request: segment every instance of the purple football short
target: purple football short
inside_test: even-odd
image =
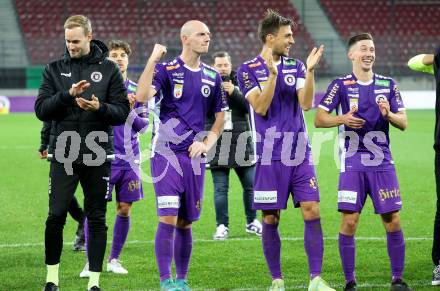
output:
[[[167,158],[157,154],[151,159],[151,170],[152,178],[157,180],[153,182],[155,188],[157,212],[158,216],[177,216],[188,221],[195,221],[200,218],[203,196],[205,168],[205,163],[199,159],[195,160],[190,158],[187,153],[176,153],[173,158],[169,157]],[[193,163],[196,170],[193,170]]]
[[[307,158],[303,163],[297,166],[286,166],[280,161],[271,161],[271,165],[262,165],[259,163],[256,164],[256,169],[254,186],[253,205],[253,209],[262,210],[271,210],[286,209],[289,196],[292,194],[294,206],[299,207],[301,202],[316,201],[320,201],[319,191],[314,166],[309,164]]]
[[[144,197],[143,192],[142,186],[142,182],[139,176],[133,170],[121,169],[111,169],[111,177],[108,191],[106,197],[107,201],[112,201],[112,196],[113,188],[115,188],[116,196],[116,202],[122,202],[131,203],[139,200]]]
[[[399,186],[395,170],[391,170],[387,171],[360,171],[344,172],[340,173],[338,192],[338,211],[346,211],[361,212],[366,201],[367,195],[370,195],[376,214],[382,214],[396,211],[401,209],[402,205]]]

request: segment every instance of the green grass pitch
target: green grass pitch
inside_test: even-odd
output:
[[[45,280],[44,249],[44,225],[48,209],[47,187],[49,163],[39,160],[37,153],[41,123],[33,114],[11,114],[0,117],[0,196],[2,200],[0,207],[1,220],[0,227],[0,290],[41,290]],[[401,189],[403,204],[401,218],[406,241],[406,257],[405,280],[416,290],[435,290],[430,285],[432,267],[431,252],[433,221],[435,208],[434,157],[433,149],[434,111],[408,111],[409,121],[408,129],[404,132],[395,129],[391,130],[391,145]],[[225,241],[212,241],[212,235],[215,230],[215,222],[211,173],[207,170],[202,216],[200,221],[193,226],[194,244],[189,276],[190,285],[196,290],[267,290],[271,280],[264,260],[260,239],[245,233],[244,227],[245,223],[240,184],[235,174],[231,173],[231,187],[229,195],[230,227],[230,238]],[[158,275],[154,254],[154,235],[157,224],[153,186],[144,182],[145,199],[133,205],[131,230],[120,260],[130,273],[122,277],[104,272],[101,276],[101,286],[103,290],[158,290]],[[340,290],[343,286],[343,275],[337,245],[337,238],[341,215],[336,211],[338,173],[333,156],[333,140],[322,144],[317,170],[321,196],[321,212],[325,243],[325,256],[322,276],[333,286]],[[390,270],[386,247],[386,236],[379,217],[374,215],[370,200],[362,213],[357,234],[357,276],[360,290],[389,290]],[[282,242],[282,264],[287,290],[305,290],[308,283],[307,262],[303,245],[303,223],[299,211],[290,204],[287,211],[283,212],[280,227]],[[71,249],[76,224],[69,216],[64,231],[64,249],[61,261],[60,276],[60,290],[86,290],[87,280],[78,278],[85,262],[84,253],[74,253]],[[107,255],[109,250],[115,213],[115,203],[109,203],[107,212],[108,236]],[[336,134],[336,129],[320,130],[313,129],[314,112],[306,112],[309,132],[314,144],[316,132],[331,132]],[[141,139],[143,148],[148,148],[149,138],[146,134]],[[149,164],[147,160],[143,165],[144,172],[149,173]],[[76,195],[83,201],[80,187]]]

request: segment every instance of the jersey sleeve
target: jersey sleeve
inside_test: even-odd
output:
[[[213,112],[216,112],[214,113],[225,111],[229,109],[225,90],[224,89],[222,84],[222,80],[219,74],[217,74],[215,84],[215,89],[214,100],[213,104],[214,108],[212,108]]]
[[[156,90],[158,92],[162,90],[166,85],[168,81],[168,76],[166,72],[166,68],[165,68],[164,64],[156,64],[154,71],[152,83],[152,88]]]
[[[239,87],[241,91],[245,97],[246,99],[250,92],[254,90],[259,89],[258,83],[253,74],[249,71],[249,67],[244,64],[239,67],[237,74],[237,78]]]
[[[297,61],[298,64],[297,69],[297,74],[296,89],[297,91],[302,88],[304,88],[305,84],[306,67],[305,66],[301,61]]]
[[[391,82],[390,101],[389,99],[390,108],[391,112],[395,113],[399,111],[405,110],[404,104],[402,99],[401,96],[400,91],[398,88],[397,84],[392,80]]]
[[[340,82],[337,81],[339,80],[334,80],[329,86],[319,105],[319,107],[329,112],[332,112],[338,106],[340,102],[341,86]]]

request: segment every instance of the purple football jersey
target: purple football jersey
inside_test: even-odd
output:
[[[319,107],[329,112],[335,110],[338,115],[346,114],[354,106],[359,109],[353,116],[366,120],[364,126],[360,129],[354,129],[344,125],[339,126],[340,139],[339,137],[340,144],[341,172],[348,171],[386,170],[390,169],[394,169],[394,165],[389,146],[390,142],[389,137],[389,121],[384,118],[379,109],[378,103],[384,100],[389,102],[391,112],[395,113],[402,110],[405,110],[399,90],[394,81],[390,78],[375,74],[370,82],[365,83],[360,81],[352,74],[334,80],[330,85],[326,93],[320,103]]]
[[[297,90],[304,88],[305,78],[305,65],[300,61],[295,59],[282,57],[277,65],[278,73],[274,95],[265,117],[255,113],[250,105],[250,113],[251,125],[254,135],[254,141],[256,144],[256,152],[260,161],[271,161],[290,159],[294,159],[296,150],[301,147],[301,151],[309,153],[310,149],[307,136],[303,113],[298,100]],[[262,57],[257,55],[257,57],[241,65],[238,70],[238,82],[241,90],[246,97],[254,90],[262,91],[268,79],[269,71]],[[303,139],[298,138],[302,135]]]
[[[136,102],[133,110],[130,114],[125,124],[113,127],[114,133],[114,141],[115,159],[112,163],[112,168],[117,169],[132,169],[131,164],[140,164],[140,153],[138,137],[139,132],[144,131],[148,125],[148,107],[155,103],[149,102],[144,104]],[[127,89],[128,94],[135,94],[138,84],[128,79],[124,82]],[[124,133],[124,129],[127,125],[126,133]]]
[[[228,106],[225,93],[221,84],[222,82],[220,75],[215,69],[201,62],[199,69],[192,69],[184,63],[179,56],[177,58],[171,61],[156,65],[153,79],[152,86],[157,92],[156,99],[159,109],[160,126],[154,130],[153,147],[153,152],[162,151],[161,146],[168,148],[175,152],[187,152],[190,145],[196,140],[202,141],[196,135],[204,130],[205,120],[209,112],[215,113],[227,110]]]

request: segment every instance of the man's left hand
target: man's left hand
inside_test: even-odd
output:
[[[100,106],[100,104],[98,99],[93,93],[92,96],[92,100],[87,100],[81,97],[75,99],[79,107],[86,111],[95,111],[99,110]]]

